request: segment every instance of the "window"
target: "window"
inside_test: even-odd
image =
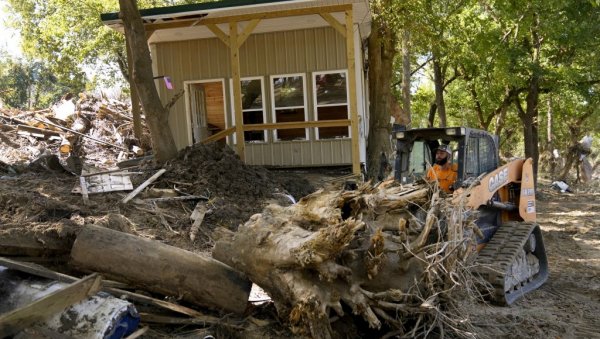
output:
[[[426,174],[427,166],[431,164],[431,153],[428,148],[423,141],[415,141],[412,148],[410,155],[409,161],[408,176],[423,176]]]
[[[477,176],[483,173],[490,172],[496,168],[497,164],[495,152],[495,147],[492,139],[484,136],[470,136],[468,141],[467,148],[466,170],[467,176]]]
[[[335,72],[319,72],[313,74],[313,82],[316,114],[315,115],[316,120],[344,120],[348,119],[348,102],[347,75],[346,71],[339,71]],[[332,127],[317,128],[317,139],[329,139],[334,138],[349,137],[349,127],[344,126]]]
[[[261,124],[265,123],[264,94],[264,86],[262,77],[255,77],[251,78],[241,78],[241,92],[243,123],[245,124]],[[247,142],[266,142],[266,131],[244,131],[244,140]],[[232,112],[234,112],[234,108],[233,95],[231,95],[232,101]],[[233,125],[235,125],[235,114],[233,114]],[[232,87],[231,93],[233,93],[233,89]]]
[[[488,173],[496,169],[497,165],[495,147],[494,142],[488,135],[487,137],[483,137],[479,139],[480,161],[481,167],[480,169],[481,173],[488,172]]]
[[[271,76],[274,122],[278,123],[285,122],[299,122],[306,121],[306,104],[305,89],[304,74],[294,74],[292,75],[283,75]],[[275,130],[275,140],[307,140],[307,128],[297,128],[295,129],[279,129]]]
[[[479,152],[478,145],[479,147],[478,138],[474,137],[469,137],[467,145],[466,164],[466,173],[467,177],[472,176],[477,176],[479,171]]]

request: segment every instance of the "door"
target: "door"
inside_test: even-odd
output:
[[[193,143],[200,142],[208,137],[225,129],[225,120],[224,91],[223,80],[215,80],[211,81],[200,81],[188,83],[188,94],[189,110]]]

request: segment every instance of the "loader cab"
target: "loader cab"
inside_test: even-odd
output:
[[[393,135],[396,145],[395,179],[404,184],[413,182],[425,176],[429,167],[434,163],[435,155],[435,149],[442,144],[449,145],[452,152],[451,161],[458,167],[457,180],[454,185],[455,188],[460,187],[470,179],[475,178],[482,174],[495,170],[499,166],[498,151],[498,137],[485,131],[463,127],[439,128],[431,128],[404,130],[401,126],[395,125]]]

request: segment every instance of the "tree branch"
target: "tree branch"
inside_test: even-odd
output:
[[[185,91],[183,89],[178,92],[178,93],[174,95],[171,99],[165,106],[165,108],[167,111],[171,109],[180,98],[184,95]]]

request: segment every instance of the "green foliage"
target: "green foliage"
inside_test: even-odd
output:
[[[68,82],[83,72],[93,74],[93,78],[88,79],[88,87],[92,87],[98,84],[105,85],[124,84],[123,75],[126,70],[126,57],[124,39],[123,35],[111,29],[103,24],[100,19],[100,13],[119,11],[118,0],[86,0],[78,1],[56,0],[8,0],[11,18],[10,24],[21,32],[23,51],[28,58],[34,60],[43,60],[57,79]],[[138,2],[140,8],[155,7],[185,3],[192,3],[193,1],[146,0]]]
[[[0,62],[0,88],[4,89],[0,93],[0,97],[4,103],[11,107],[23,109],[45,108],[56,101],[66,93],[78,93],[84,89],[84,74],[75,74],[75,77],[66,82],[56,78],[48,66],[40,62],[35,62],[19,60],[8,60]]]
[[[546,138],[546,126],[542,124],[547,115],[546,101],[550,95],[554,100],[554,114],[555,146],[565,150],[575,137],[568,124],[580,123],[586,126],[580,133],[592,135],[600,135],[600,112],[592,110],[600,106],[597,96],[600,91],[600,54],[598,50],[600,43],[600,8],[595,1],[568,2],[561,0],[519,2],[500,0],[480,2],[464,1],[458,11],[450,2],[443,0],[408,1],[404,6],[411,6],[406,24],[414,40],[416,57],[430,55],[436,48],[443,57],[445,79],[449,79],[458,71],[459,78],[444,90],[449,125],[461,124],[480,128],[481,118],[490,125],[486,127],[491,131],[502,126],[502,150],[504,154],[522,155],[523,123],[517,114],[515,101],[519,100],[526,107],[525,99],[533,76],[538,77],[540,95],[534,107],[540,113],[534,120],[539,130],[539,143],[543,145]],[[413,92],[414,122],[421,127],[434,97],[431,83],[425,81]],[[501,107],[506,107],[506,114],[498,126],[495,121]],[[537,36],[540,42],[539,51],[534,47]],[[426,73],[431,79],[431,66],[427,65]],[[476,116],[479,108],[482,117]]]

